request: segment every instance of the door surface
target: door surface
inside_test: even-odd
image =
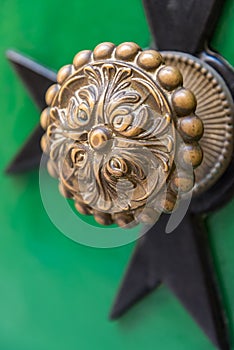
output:
[[[94,48],[99,42],[110,41],[117,44],[123,41],[134,41],[143,47],[150,46],[150,35],[142,5],[140,0],[98,1],[72,0],[68,2],[47,0],[36,1],[22,0],[0,0],[0,63],[1,85],[0,101],[1,111],[0,140],[0,221],[1,225],[0,242],[0,350],[81,350],[102,349],[151,350],[155,349],[174,350],[210,350],[214,348],[185,310],[170,292],[163,286],[143,300],[118,321],[112,322],[108,320],[108,314],[127,264],[134,248],[134,243],[117,248],[107,249],[100,249],[83,246],[68,239],[52,224],[45,211],[41,200],[37,170],[15,177],[4,176],[4,168],[37,123],[39,119],[39,113],[21,83],[13,72],[5,58],[5,49],[14,48],[56,70],[68,63],[79,50]],[[208,222],[209,238],[221,287],[222,295],[229,319],[232,338],[234,343],[233,317],[234,313],[234,221],[233,217],[234,201],[231,201],[226,207],[210,216]],[[234,0],[227,0],[213,40],[213,46],[234,66]],[[82,225],[88,230],[89,224]]]

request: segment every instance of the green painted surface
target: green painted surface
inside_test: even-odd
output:
[[[38,183],[38,172],[33,172],[14,178],[3,176],[3,169],[38,121],[38,112],[8,65],[4,57],[4,51],[10,47],[17,49],[47,65],[56,69],[69,62],[77,51],[86,48],[92,48],[101,41],[135,41],[144,47],[150,43],[150,37],[140,0],[100,1],[69,0],[70,2],[46,0],[37,1],[21,0],[1,0],[0,25],[0,62],[1,84],[0,102],[2,123],[0,129],[0,191],[1,195],[0,208],[1,233],[0,238],[0,350],[64,350],[119,349],[212,350],[212,346],[180,304],[164,286],[147,297],[118,322],[110,322],[107,317],[109,310],[127,263],[135,244],[113,249],[97,249],[85,247],[73,242],[61,234],[51,223],[45,212],[41,201]],[[234,289],[234,223],[233,219],[234,201],[220,211],[212,215],[209,220],[210,239],[225,303],[229,314],[231,331],[233,335]],[[227,4],[212,44],[234,65],[234,0],[229,0]]]

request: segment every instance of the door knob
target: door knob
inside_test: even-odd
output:
[[[193,93],[183,86],[183,77],[177,66],[165,65],[162,55],[154,50],[142,50],[136,43],[124,43],[117,46],[111,43],[102,43],[92,51],[87,50],[79,52],[74,58],[73,63],[61,68],[57,76],[57,84],[51,86],[46,93],[46,102],[48,106],[41,114],[41,124],[45,131],[41,141],[42,150],[49,155],[48,170],[51,175],[58,178],[60,191],[66,197],[74,199],[76,209],[83,214],[94,215],[97,222],[106,225],[114,223],[124,227],[140,222],[155,222],[162,212],[171,213],[181,198],[192,191],[195,182],[194,171],[202,162],[203,153],[199,141],[203,134],[203,121],[195,114],[197,101]]]

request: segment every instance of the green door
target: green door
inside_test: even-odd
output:
[[[117,44],[123,41],[134,41],[146,48],[150,43],[150,34],[140,0],[99,1],[72,0],[68,2],[47,0],[36,1],[21,0],[1,0],[0,23],[0,62],[1,84],[0,104],[1,108],[0,147],[0,191],[1,195],[0,208],[1,233],[0,238],[0,350],[85,350],[102,349],[151,350],[155,349],[174,350],[210,350],[214,348],[185,310],[170,292],[163,286],[156,292],[152,293],[117,322],[108,321],[108,314],[127,264],[134,248],[134,243],[117,248],[105,249],[91,248],[74,242],[63,235],[51,222],[42,204],[39,187],[38,170],[16,177],[7,177],[4,173],[4,168],[37,123],[39,119],[39,113],[7,62],[4,55],[5,49],[14,48],[57,70],[63,65],[69,63],[78,50],[92,49],[101,41],[111,41]],[[209,237],[226,309],[229,317],[231,334],[234,341],[233,317],[234,311],[234,253],[234,223],[233,219],[234,201],[209,217]],[[213,39],[213,46],[234,65],[234,0],[228,0]],[[88,230],[89,224],[81,226]]]

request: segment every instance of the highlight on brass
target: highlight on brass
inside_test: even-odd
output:
[[[233,146],[233,100],[225,83],[215,70],[198,58],[186,53],[168,51],[164,51],[162,54],[166,64],[177,67],[181,72],[183,76],[183,85],[192,91],[196,97],[197,103],[196,113],[203,122],[204,132],[200,141],[200,145],[203,152],[203,159],[201,165],[195,169],[195,178],[196,182],[193,191],[193,196],[197,196],[212,187],[218,180],[225,171],[231,162]]]
[[[51,86],[46,93],[46,102],[48,106],[41,114],[41,124],[45,131],[41,144],[43,151],[49,155],[48,170],[51,176],[58,178],[60,192],[65,196],[74,200],[76,209],[82,214],[94,216],[97,222],[106,225],[114,223],[122,227],[131,227],[140,222],[151,223],[156,221],[162,212],[171,213],[182,196],[191,191],[194,185],[194,169],[199,166],[202,160],[202,150],[198,142],[203,133],[203,123],[195,113],[196,107],[196,98],[190,90],[183,87],[183,78],[177,67],[165,66],[161,54],[154,50],[142,50],[136,43],[128,42],[116,46],[111,43],[101,43],[93,51],[85,50],[80,52],[75,56],[72,64],[62,67],[57,74],[57,84]]]

